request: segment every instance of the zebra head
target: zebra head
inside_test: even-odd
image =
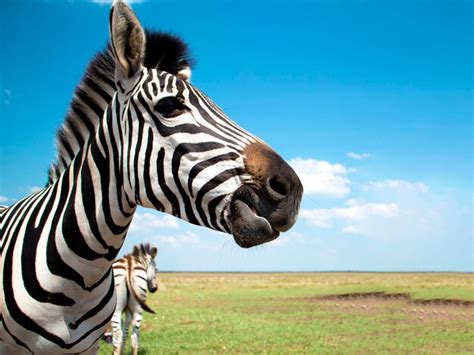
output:
[[[288,164],[264,142],[245,131],[226,116],[224,112],[199,90],[186,80],[191,74],[177,75],[143,66],[146,36],[134,12],[123,1],[116,1],[112,8],[110,18],[111,47],[115,62],[115,80],[117,91],[107,115],[115,115],[115,129],[120,132],[122,147],[121,155],[125,188],[130,202],[169,213],[192,223],[232,234],[238,246],[247,248],[273,240],[292,227],[297,218],[303,190],[299,178]]]
[[[156,278],[156,264],[155,260],[157,253],[157,247],[150,247],[149,243],[145,244],[140,244],[138,247],[134,246],[132,254],[134,257],[141,261],[146,270],[146,279],[148,291],[153,293],[157,291],[158,285]]]

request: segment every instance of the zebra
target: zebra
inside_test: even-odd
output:
[[[43,190],[32,193],[0,213],[0,353],[41,353],[46,354],[71,353],[94,354],[98,348],[98,340],[112,317],[116,302],[115,286],[111,266],[123,243],[137,206],[147,207],[170,214],[189,222],[232,235],[237,245],[248,248],[271,241],[292,227],[296,221],[303,191],[299,178],[289,165],[268,145],[231,121],[219,107],[188,81],[190,70],[182,61],[177,62],[172,72],[146,66],[146,34],[130,7],[122,1],[116,0],[112,6],[109,19],[110,33],[109,52],[96,57],[76,92],[71,111],[58,135],[58,158],[50,170],[49,183]],[[82,90],[88,86],[94,90]]]
[[[156,279],[156,269],[155,258],[157,254],[157,247],[152,247],[147,243],[134,246],[132,253],[127,255],[122,258],[115,261],[112,266],[113,270],[117,297],[117,303],[111,323],[113,332],[113,336],[114,354],[121,354],[127,338],[130,321],[132,323],[131,345],[132,343],[133,354],[137,354],[139,345],[139,333],[143,310],[152,313],[156,313],[146,304],[147,290],[153,293],[157,291],[158,287]],[[125,311],[125,320],[123,328],[121,322],[121,316]]]

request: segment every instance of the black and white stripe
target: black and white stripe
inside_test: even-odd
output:
[[[99,339],[112,316],[117,301],[111,266],[122,245],[137,206],[148,207],[174,215],[189,222],[233,234],[238,246],[249,247],[272,240],[295,224],[302,193],[301,184],[291,168],[269,147],[236,125],[208,98],[190,83],[188,62],[182,42],[171,43],[156,35],[146,37],[136,17],[128,6],[117,0],[111,10],[110,23],[111,40],[110,51],[96,57],[77,90],[67,118],[58,136],[58,160],[51,166],[48,186],[0,212],[0,281],[2,285],[0,303],[0,353],[96,353]],[[145,40],[162,42],[164,48],[153,65],[147,66],[154,45],[145,47]]]

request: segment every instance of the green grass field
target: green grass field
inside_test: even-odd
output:
[[[158,275],[160,288],[157,293],[150,295],[147,303],[155,310],[156,314],[145,314],[141,329],[141,354],[200,353],[429,353],[437,354],[456,353],[474,353],[474,274],[396,273],[318,273],[244,274],[165,273]],[[110,354],[113,348],[102,341],[100,354]],[[388,294],[361,295],[360,293],[377,292],[383,291]],[[395,293],[404,294],[397,296],[388,296]],[[131,352],[127,342],[127,353]],[[462,300],[471,302],[456,302]]]

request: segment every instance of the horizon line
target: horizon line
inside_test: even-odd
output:
[[[385,271],[363,270],[331,270],[309,271],[208,271],[210,270],[205,271],[193,270],[194,271],[186,270],[158,270],[158,273],[209,273],[224,274],[239,273],[246,274],[271,273],[275,274],[282,273],[280,274],[287,273],[309,273],[307,274],[314,273],[373,273],[413,273],[422,273],[426,274],[433,273],[441,273],[445,274],[449,273],[468,274],[474,274],[474,271],[436,271],[432,270],[416,271],[399,271],[395,270],[391,271]]]

